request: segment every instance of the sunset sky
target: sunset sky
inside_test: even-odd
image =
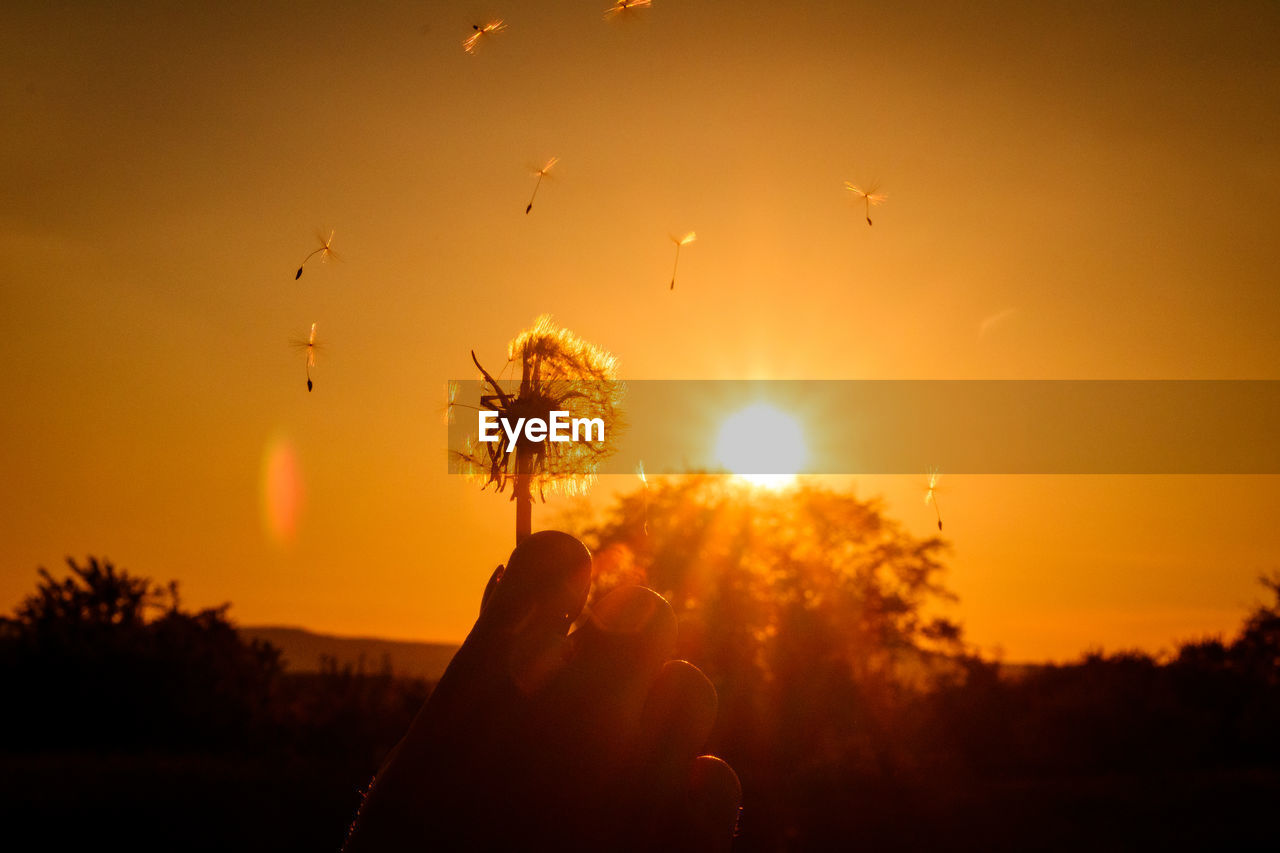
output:
[[[178,578],[192,607],[231,601],[238,622],[400,638],[459,640],[472,622],[485,579],[511,548],[511,505],[445,470],[444,383],[473,375],[468,351],[500,364],[508,340],[543,312],[617,356],[623,379],[1280,379],[1280,7],[1273,3],[779,3],[662,0],[606,22],[606,2],[400,3],[53,4],[18,1],[0,11],[0,605],[6,612],[34,587],[36,567],[93,554],[159,580]],[[1072,657],[1088,647],[1158,649],[1192,636],[1231,631],[1260,596],[1257,575],[1280,567],[1280,477],[958,476],[944,479],[949,575],[970,640],[1015,660]],[[842,480],[922,537],[937,532],[918,477]],[[267,471],[287,472],[292,459],[302,498],[292,530],[264,512]],[[316,323],[324,346],[307,393],[303,357],[288,345]],[[843,182],[877,183],[888,196],[869,225]],[[296,267],[331,228],[340,262]],[[507,22],[470,57],[461,46],[473,23]],[[691,232],[671,291],[672,234]],[[560,157],[525,216],[537,166]],[[623,476],[600,483],[594,501],[637,483]],[[535,509],[535,526],[554,523],[555,503]]]

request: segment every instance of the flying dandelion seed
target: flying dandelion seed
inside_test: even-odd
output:
[[[322,347],[316,340],[317,323],[312,322],[309,335],[306,339],[295,339],[290,342],[293,347],[305,351],[306,359],[307,391],[311,392],[313,388],[313,383],[310,370],[315,366],[317,353]]]
[[[1018,313],[1018,309],[1014,307],[1010,307],[988,316],[981,320],[978,329],[978,337],[983,338],[994,329],[1014,317]]]
[[[938,482],[941,476],[937,469],[931,469],[929,475],[927,488],[924,499],[926,504],[932,503],[934,507],[939,531],[943,530],[943,526],[940,514],[940,509],[937,496],[938,489]]]
[[[306,256],[295,274],[295,280],[298,280],[301,276],[306,263],[315,255],[319,253],[322,263],[326,262],[331,259],[335,260],[339,259],[332,249],[332,244],[335,232],[332,229],[326,240],[322,232],[317,232],[317,237],[320,241],[321,245]]]
[[[554,325],[549,316],[538,317],[533,327],[512,340],[508,348],[508,366],[518,366],[522,378],[513,393],[483,367],[473,351],[471,357],[481,375],[481,410],[497,412],[499,419],[515,425],[522,418],[548,420],[552,411],[564,411],[569,419],[600,419],[605,429],[597,440],[590,432],[584,441],[531,441],[523,431],[512,450],[507,440],[481,442],[469,440],[463,451],[453,451],[464,467],[486,487],[491,483],[502,493],[509,482],[513,485],[512,500],[516,502],[516,544],[530,535],[533,494],[544,500],[548,489],[574,494],[588,487],[601,460],[614,452],[613,439],[621,425],[617,408],[622,389],[616,377],[616,361],[609,353]]]
[[[874,185],[867,189],[863,189],[847,181],[844,184],[845,188],[864,199],[866,220],[869,226],[873,224],[870,215],[870,207],[877,206],[882,203],[887,199],[887,195],[879,192],[878,186]]]
[[[460,389],[460,383],[451,379],[447,384],[446,388],[447,396],[447,404],[445,410],[445,424],[453,424],[455,419],[455,408],[457,405],[457,396]]]
[[[542,180],[550,170],[558,161],[558,157],[551,157],[542,168],[533,171],[537,178],[534,189],[526,208],[525,213],[528,214],[531,210]]]
[[[446,425],[454,424],[456,415],[456,410],[460,408],[478,412],[486,410],[480,406],[471,405],[466,403],[458,402],[457,397],[462,385],[458,381],[450,380],[446,385],[447,400],[446,404],[442,409]]]
[[[498,19],[483,25],[472,25],[474,32],[464,40],[463,44],[465,52],[469,54],[475,54],[481,40],[486,36],[492,35],[506,28],[502,20]]]
[[[636,472],[642,484],[643,498],[643,532],[647,537],[649,533],[648,516],[649,497],[648,494],[648,484],[643,462],[642,460],[638,462]]]
[[[675,259],[673,266],[673,273],[670,284],[669,290],[673,290],[675,284],[681,248],[685,245],[694,242],[696,239],[696,232],[690,232],[681,238],[669,234],[671,240],[676,244]]]
[[[652,4],[652,0],[618,0],[615,4],[604,12],[604,18],[607,20],[626,13],[630,10],[650,7]]]

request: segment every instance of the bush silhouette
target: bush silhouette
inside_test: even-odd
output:
[[[7,707],[3,736],[12,748],[111,746],[213,747],[244,743],[265,729],[280,665],[278,650],[264,643],[242,641],[226,617],[228,605],[191,612],[181,610],[176,582],[164,589],[91,556],[83,566],[68,558],[69,576],[58,579],[41,567],[38,587],[3,624],[0,656],[14,695],[24,699]]]

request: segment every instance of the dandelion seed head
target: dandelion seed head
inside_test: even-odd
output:
[[[613,439],[622,423],[618,406],[623,388],[617,377],[617,360],[602,349],[555,325],[549,315],[543,315],[527,330],[516,336],[508,345],[508,365],[521,375],[517,387],[515,380],[500,382],[481,368],[482,409],[498,412],[503,419],[534,418],[548,420],[552,411],[565,411],[569,420],[599,418],[604,424],[604,440],[589,435],[588,440],[531,443],[522,434],[516,450],[532,459],[529,471],[531,491],[545,497],[547,491],[575,494],[585,491],[595,479],[595,472],[600,462],[615,450]],[[500,493],[516,476],[516,455],[505,440],[491,443],[469,440],[458,456],[463,471],[481,479],[483,487],[493,483]]]

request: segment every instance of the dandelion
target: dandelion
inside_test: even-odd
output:
[[[870,215],[870,207],[879,205],[887,199],[887,195],[879,192],[877,185],[873,185],[866,189],[861,188],[851,183],[846,181],[845,188],[864,199],[866,220],[869,226],[873,224]]]
[[[576,493],[591,483],[598,464],[615,450],[611,440],[620,424],[617,408],[622,388],[616,377],[616,361],[609,353],[554,325],[546,314],[508,344],[508,366],[520,370],[519,384],[513,391],[514,380],[504,384],[483,367],[473,351],[471,357],[481,375],[480,410],[497,412],[499,420],[515,425],[521,418],[549,420],[552,411],[564,411],[569,419],[601,419],[605,434],[576,441],[531,441],[523,430],[513,449],[504,436],[494,443],[469,440],[463,451],[454,451],[463,468],[481,480],[483,488],[493,483],[499,493],[512,483],[512,500],[516,502],[516,536],[517,544],[530,534],[533,493],[545,501],[547,489]]]
[[[604,12],[604,16],[606,20],[626,13],[632,9],[644,8],[652,6],[652,0],[618,0],[611,7]]]
[[[696,241],[696,233],[691,231],[683,237],[677,237],[673,235],[669,235],[671,240],[676,244],[675,259],[673,266],[673,273],[670,284],[669,290],[674,289],[680,254],[680,249],[685,245]]]
[[[542,168],[534,170],[534,174],[538,177],[530,199],[527,205],[525,213],[528,214],[532,207],[542,180],[550,170],[558,161],[558,157],[551,157]]]
[[[494,34],[506,28],[502,20],[498,19],[490,22],[482,26],[473,24],[473,28],[474,32],[464,40],[463,44],[465,52],[469,54],[474,54],[479,44],[483,37]]]
[[[322,263],[331,259],[336,261],[338,257],[332,248],[332,244],[335,232],[332,229],[327,239],[322,232],[317,232],[317,237],[321,243],[320,247],[308,254],[298,269],[295,275],[295,281],[301,277],[305,263],[318,253]]]
[[[312,322],[308,337],[304,339],[295,339],[290,342],[292,346],[305,352],[306,360],[307,390],[312,392],[313,384],[310,370],[315,366],[317,353],[321,346],[316,339],[317,323]]]
[[[924,499],[926,504],[932,503],[934,507],[939,531],[943,530],[943,526],[940,514],[940,509],[937,496],[938,488],[938,482],[940,478],[940,473],[936,468],[930,470],[929,474],[928,483]]]

